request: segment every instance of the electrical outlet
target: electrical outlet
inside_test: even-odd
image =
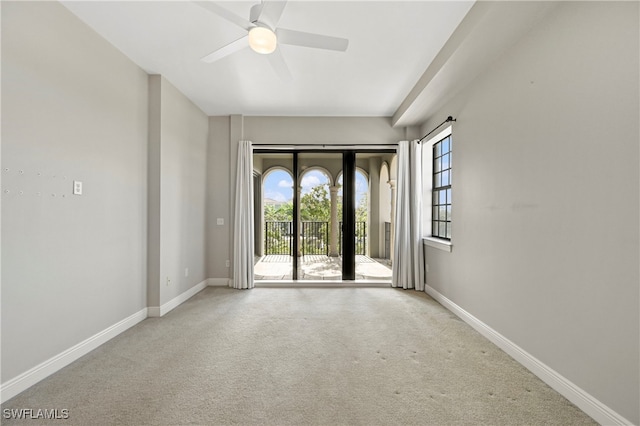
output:
[[[76,195],[82,195],[82,182],[80,181],[73,181],[73,194]]]
[[[230,261],[228,260],[226,260],[226,267],[230,267]]]
[[[217,218],[217,225],[224,225],[224,218]]]

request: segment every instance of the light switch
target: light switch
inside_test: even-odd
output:
[[[74,181],[73,184],[73,194],[76,195],[82,195],[82,182],[80,181]]]
[[[217,225],[224,225],[224,219],[222,218],[217,218]]]

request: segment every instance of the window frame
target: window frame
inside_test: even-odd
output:
[[[453,126],[449,125],[431,138],[422,142],[422,166],[423,171],[422,198],[424,201],[429,200],[427,206],[426,202],[423,211],[422,229],[424,230],[423,239],[423,243],[427,246],[451,253],[453,246],[452,242],[454,238],[453,230],[450,235],[450,239],[441,238],[432,234],[433,204],[434,166],[433,149],[433,145],[449,137],[453,140]],[[450,167],[450,177],[453,171],[453,167]]]
[[[431,222],[431,237],[447,241],[451,241],[451,232],[452,222],[451,218],[452,206],[451,198],[452,190],[452,181],[451,177],[452,171],[452,135],[448,134],[432,144],[432,164],[431,207],[432,211]]]

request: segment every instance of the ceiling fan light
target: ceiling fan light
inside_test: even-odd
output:
[[[249,32],[249,45],[255,52],[263,54],[270,54],[276,49],[277,45],[277,38],[275,33],[268,28],[258,26],[253,28]]]

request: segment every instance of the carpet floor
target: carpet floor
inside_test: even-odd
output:
[[[386,288],[258,288],[247,291],[209,287],[163,317],[147,319],[2,405],[3,413],[8,409],[47,409],[68,410],[68,420],[28,420],[2,419],[2,424],[113,425],[236,425],[466,425],[584,425],[597,423],[482,336],[424,293]]]

